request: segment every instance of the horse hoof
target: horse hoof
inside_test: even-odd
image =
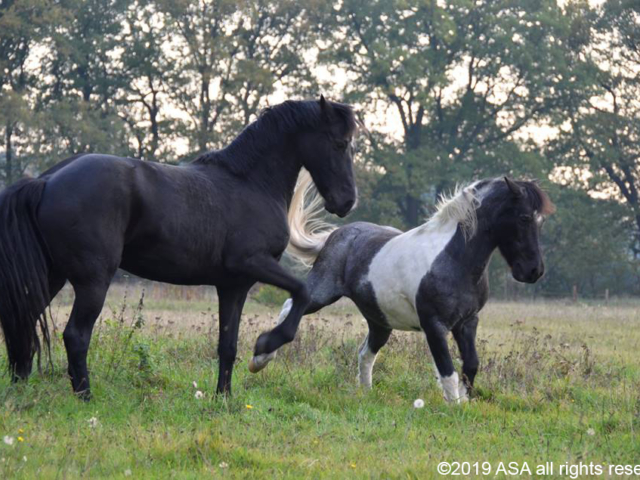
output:
[[[254,357],[249,362],[249,363],[248,367],[250,372],[255,374],[262,370],[265,366],[259,366]]]
[[[77,398],[82,401],[85,402],[90,402],[92,398],[92,394],[91,394],[90,390],[86,390],[78,392],[74,392]]]
[[[264,369],[273,358],[275,358],[275,352],[269,354],[261,354],[253,357],[249,362],[248,368],[251,373],[257,373]]]

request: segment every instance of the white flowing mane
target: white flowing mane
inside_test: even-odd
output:
[[[423,226],[431,230],[440,228],[453,221],[459,223],[462,229],[465,239],[468,240],[475,235],[477,228],[477,217],[476,212],[481,204],[481,198],[475,187],[478,182],[466,185],[457,185],[453,193],[441,195],[436,206],[437,210],[427,221]]]

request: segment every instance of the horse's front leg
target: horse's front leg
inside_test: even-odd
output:
[[[246,287],[229,289],[218,288],[220,322],[219,323],[219,341],[218,345],[219,367],[219,372],[217,388],[217,393],[230,394],[233,368],[236,359],[237,351],[238,334],[241,315],[248,291]]]
[[[420,320],[421,326],[426,335],[427,341],[436,366],[439,383],[443,391],[444,397],[447,402],[452,402],[459,403],[468,399],[465,397],[461,398],[459,390],[459,378],[452,361],[448,346],[447,338],[448,332],[447,328],[434,316],[426,316],[420,315]]]
[[[475,343],[478,320],[477,314],[462,324],[456,326],[453,330],[453,334],[461,354],[463,362],[463,379],[459,386],[460,398],[467,397],[468,392],[472,391],[475,377],[477,373],[479,363]]]
[[[301,319],[310,301],[309,295],[305,284],[294,277],[284,270],[273,257],[263,256],[254,256],[244,261],[238,269],[260,282],[269,284],[288,291],[291,296],[291,307],[283,321],[273,329],[260,335],[254,349],[254,356],[249,365],[250,372],[256,373],[267,365],[269,356],[283,345],[290,342],[294,339]]]

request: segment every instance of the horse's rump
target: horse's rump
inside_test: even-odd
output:
[[[6,189],[0,196],[0,286],[0,320],[8,353],[10,373],[23,378],[29,374],[34,354],[40,352],[41,344],[37,331],[39,325],[47,351],[49,347],[49,335],[46,308],[50,301],[49,280],[50,261],[47,251],[47,246],[41,234],[36,219],[37,212],[46,182],[39,179],[28,179],[20,182]]]

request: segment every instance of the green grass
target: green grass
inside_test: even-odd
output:
[[[380,355],[374,371],[374,389],[367,393],[356,387],[357,349],[366,329],[352,307],[340,305],[306,319],[299,338],[259,375],[248,374],[247,364],[255,337],[274,322],[278,311],[250,302],[243,324],[232,398],[216,398],[213,394],[217,372],[215,329],[216,316],[210,302],[176,300],[166,309],[167,299],[151,302],[139,313],[134,307],[121,311],[116,297],[97,325],[89,358],[95,399],[86,404],[74,398],[64,374],[64,355],[59,338],[54,342],[54,375],[34,374],[27,384],[11,385],[5,376],[0,381],[0,436],[14,436],[14,445],[0,444],[0,478],[126,478],[209,478],[434,478],[440,461],[492,462],[528,462],[530,468],[550,460],[558,466],[567,463],[638,464],[640,420],[640,329],[637,305],[612,307],[553,304],[490,304],[482,316],[479,334],[481,362],[476,398],[467,405],[446,405],[434,380],[432,363],[421,334],[395,334]],[[63,322],[68,306],[55,309],[58,324]],[[412,408],[417,397],[425,400],[425,408]],[[194,380],[205,396],[195,399]],[[98,419],[93,428],[88,420]]]

